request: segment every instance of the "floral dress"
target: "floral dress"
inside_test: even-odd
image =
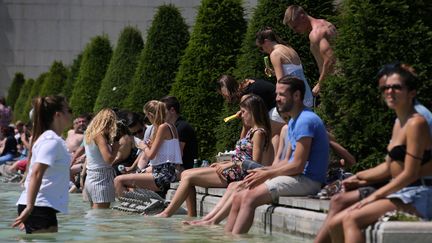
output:
[[[244,138],[239,139],[235,146],[235,155],[232,156],[232,161],[235,163],[232,167],[225,169],[222,173],[223,178],[227,179],[228,184],[235,181],[239,181],[244,179],[247,175],[247,171],[242,169],[241,165],[243,161],[248,160],[253,160],[253,143],[252,139],[253,135],[256,131],[261,131],[265,132],[264,128],[257,128],[255,129],[250,129]]]

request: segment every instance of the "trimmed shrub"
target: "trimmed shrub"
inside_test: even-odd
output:
[[[20,120],[26,122],[30,119],[28,119],[28,114],[25,114],[24,111],[26,104],[26,103],[31,92],[34,81],[33,79],[27,79],[22,87],[18,98],[15,103],[14,108],[14,119],[15,121]]]
[[[11,85],[8,90],[8,95],[6,99],[6,104],[12,108],[13,108],[18,97],[20,93],[20,91],[25,82],[24,76],[22,73],[18,72],[14,74],[15,75]]]
[[[82,60],[82,53],[80,53],[73,61],[72,65],[69,68],[68,74],[66,79],[65,84],[62,90],[62,94],[68,99],[71,97],[74,85],[75,82],[78,76],[81,62]]]
[[[189,37],[188,28],[177,7],[171,4],[160,6],[154,17],[151,27],[148,31],[144,49],[141,54],[139,63],[135,74],[133,80],[128,98],[125,101],[125,107],[136,112],[141,112],[144,104],[148,101],[154,99],[159,99],[168,94],[174,81],[176,72],[178,68],[180,59],[186,47]]]
[[[32,101],[35,97],[39,96],[40,92],[41,89],[47,76],[48,76],[48,72],[47,72],[40,74],[33,84],[30,92],[24,106],[22,113],[23,114],[21,118],[24,121],[29,121],[29,113],[32,107]]]
[[[395,118],[394,112],[389,111],[380,100],[381,97],[377,87],[376,73],[383,64],[399,61],[411,64],[417,69],[422,84],[418,92],[418,98],[431,109],[431,101],[432,83],[429,79],[432,75],[432,45],[432,34],[430,14],[427,10],[426,1],[392,0],[385,0],[372,3],[368,1],[354,0],[347,0],[342,3],[341,14],[337,17],[338,35],[335,51],[340,65],[341,75],[326,80],[321,104],[319,108],[321,115],[332,129],[337,139],[353,153],[360,162],[355,169],[361,169],[368,168],[382,162],[391,133],[391,128]]]
[[[100,86],[101,82],[105,75],[112,53],[112,49],[108,37],[104,35],[105,36],[100,36],[94,37],[86,47],[84,51],[78,77],[75,83],[70,102],[73,109],[74,115],[93,112],[94,105]]]
[[[259,78],[275,83],[276,81],[275,77],[268,78],[264,73],[264,66],[263,57],[268,54],[260,53],[255,43],[255,36],[258,31],[267,26],[272,27],[285,42],[290,45],[296,50],[300,57],[311,87],[314,82],[318,79],[319,75],[318,68],[309,48],[309,41],[307,36],[295,33],[282,23],[285,11],[288,6],[294,4],[302,6],[311,16],[318,18],[326,18],[334,14],[333,8],[331,0],[271,0],[259,0],[248,24],[247,30],[241,46],[241,53],[237,59],[237,65],[233,74],[239,82],[247,78]],[[221,119],[216,132],[217,140],[217,150],[222,151],[228,148],[233,148],[234,144],[239,138],[239,121],[227,123],[226,124]],[[239,109],[238,105],[232,105],[224,110],[221,117],[225,117],[235,113],[235,111]]]
[[[98,96],[94,108],[95,113],[101,109],[107,107],[121,107],[124,99],[128,95],[132,78],[136,69],[138,57],[143,47],[143,40],[140,31],[133,27],[125,27],[120,35],[117,46],[113,54],[105,76],[102,81]]]
[[[222,98],[216,91],[217,86],[216,81],[221,74],[228,73],[232,70],[235,64],[235,58],[239,52],[240,44],[246,28],[246,24],[243,17],[244,11],[241,4],[242,0],[203,0],[199,8],[194,28],[192,34],[184,55],[181,60],[179,69],[170,94],[177,96],[183,108],[183,114],[196,130],[200,148],[199,155],[203,158],[212,158],[215,154],[215,128],[218,123],[219,114],[222,108]]]
[[[42,87],[40,92],[40,96],[56,95],[60,94],[62,90],[65,85],[65,79],[66,81],[68,71],[67,70],[64,66],[62,62],[58,61],[54,61],[50,69]]]

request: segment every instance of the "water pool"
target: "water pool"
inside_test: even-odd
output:
[[[28,235],[16,229],[12,229],[10,225],[17,213],[15,204],[22,190],[18,184],[6,184],[0,183],[0,242],[106,242],[181,242],[282,242],[305,243],[311,241],[300,237],[283,234],[276,234],[268,235],[257,229],[252,229],[248,235],[237,237],[224,234],[223,230],[223,226],[199,227],[183,226],[181,222],[187,216],[177,216],[167,219],[151,217],[146,217],[113,210],[90,210],[88,203],[82,201],[81,194],[70,194],[69,215],[58,214],[59,228],[59,232],[51,234],[38,234]]]

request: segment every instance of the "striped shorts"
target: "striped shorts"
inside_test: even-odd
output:
[[[87,170],[87,178],[86,176],[84,191],[87,196],[88,200],[92,203],[110,203],[115,201],[115,192],[114,183],[115,171],[111,166],[106,168],[102,168]]]

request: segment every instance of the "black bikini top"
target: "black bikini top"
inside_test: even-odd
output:
[[[395,146],[389,151],[388,152],[389,157],[393,160],[400,161],[404,161],[406,153],[407,154],[416,159],[421,160],[421,163],[422,165],[426,163],[431,160],[431,150],[425,150],[422,158],[420,158],[406,152],[406,145],[399,145]]]

